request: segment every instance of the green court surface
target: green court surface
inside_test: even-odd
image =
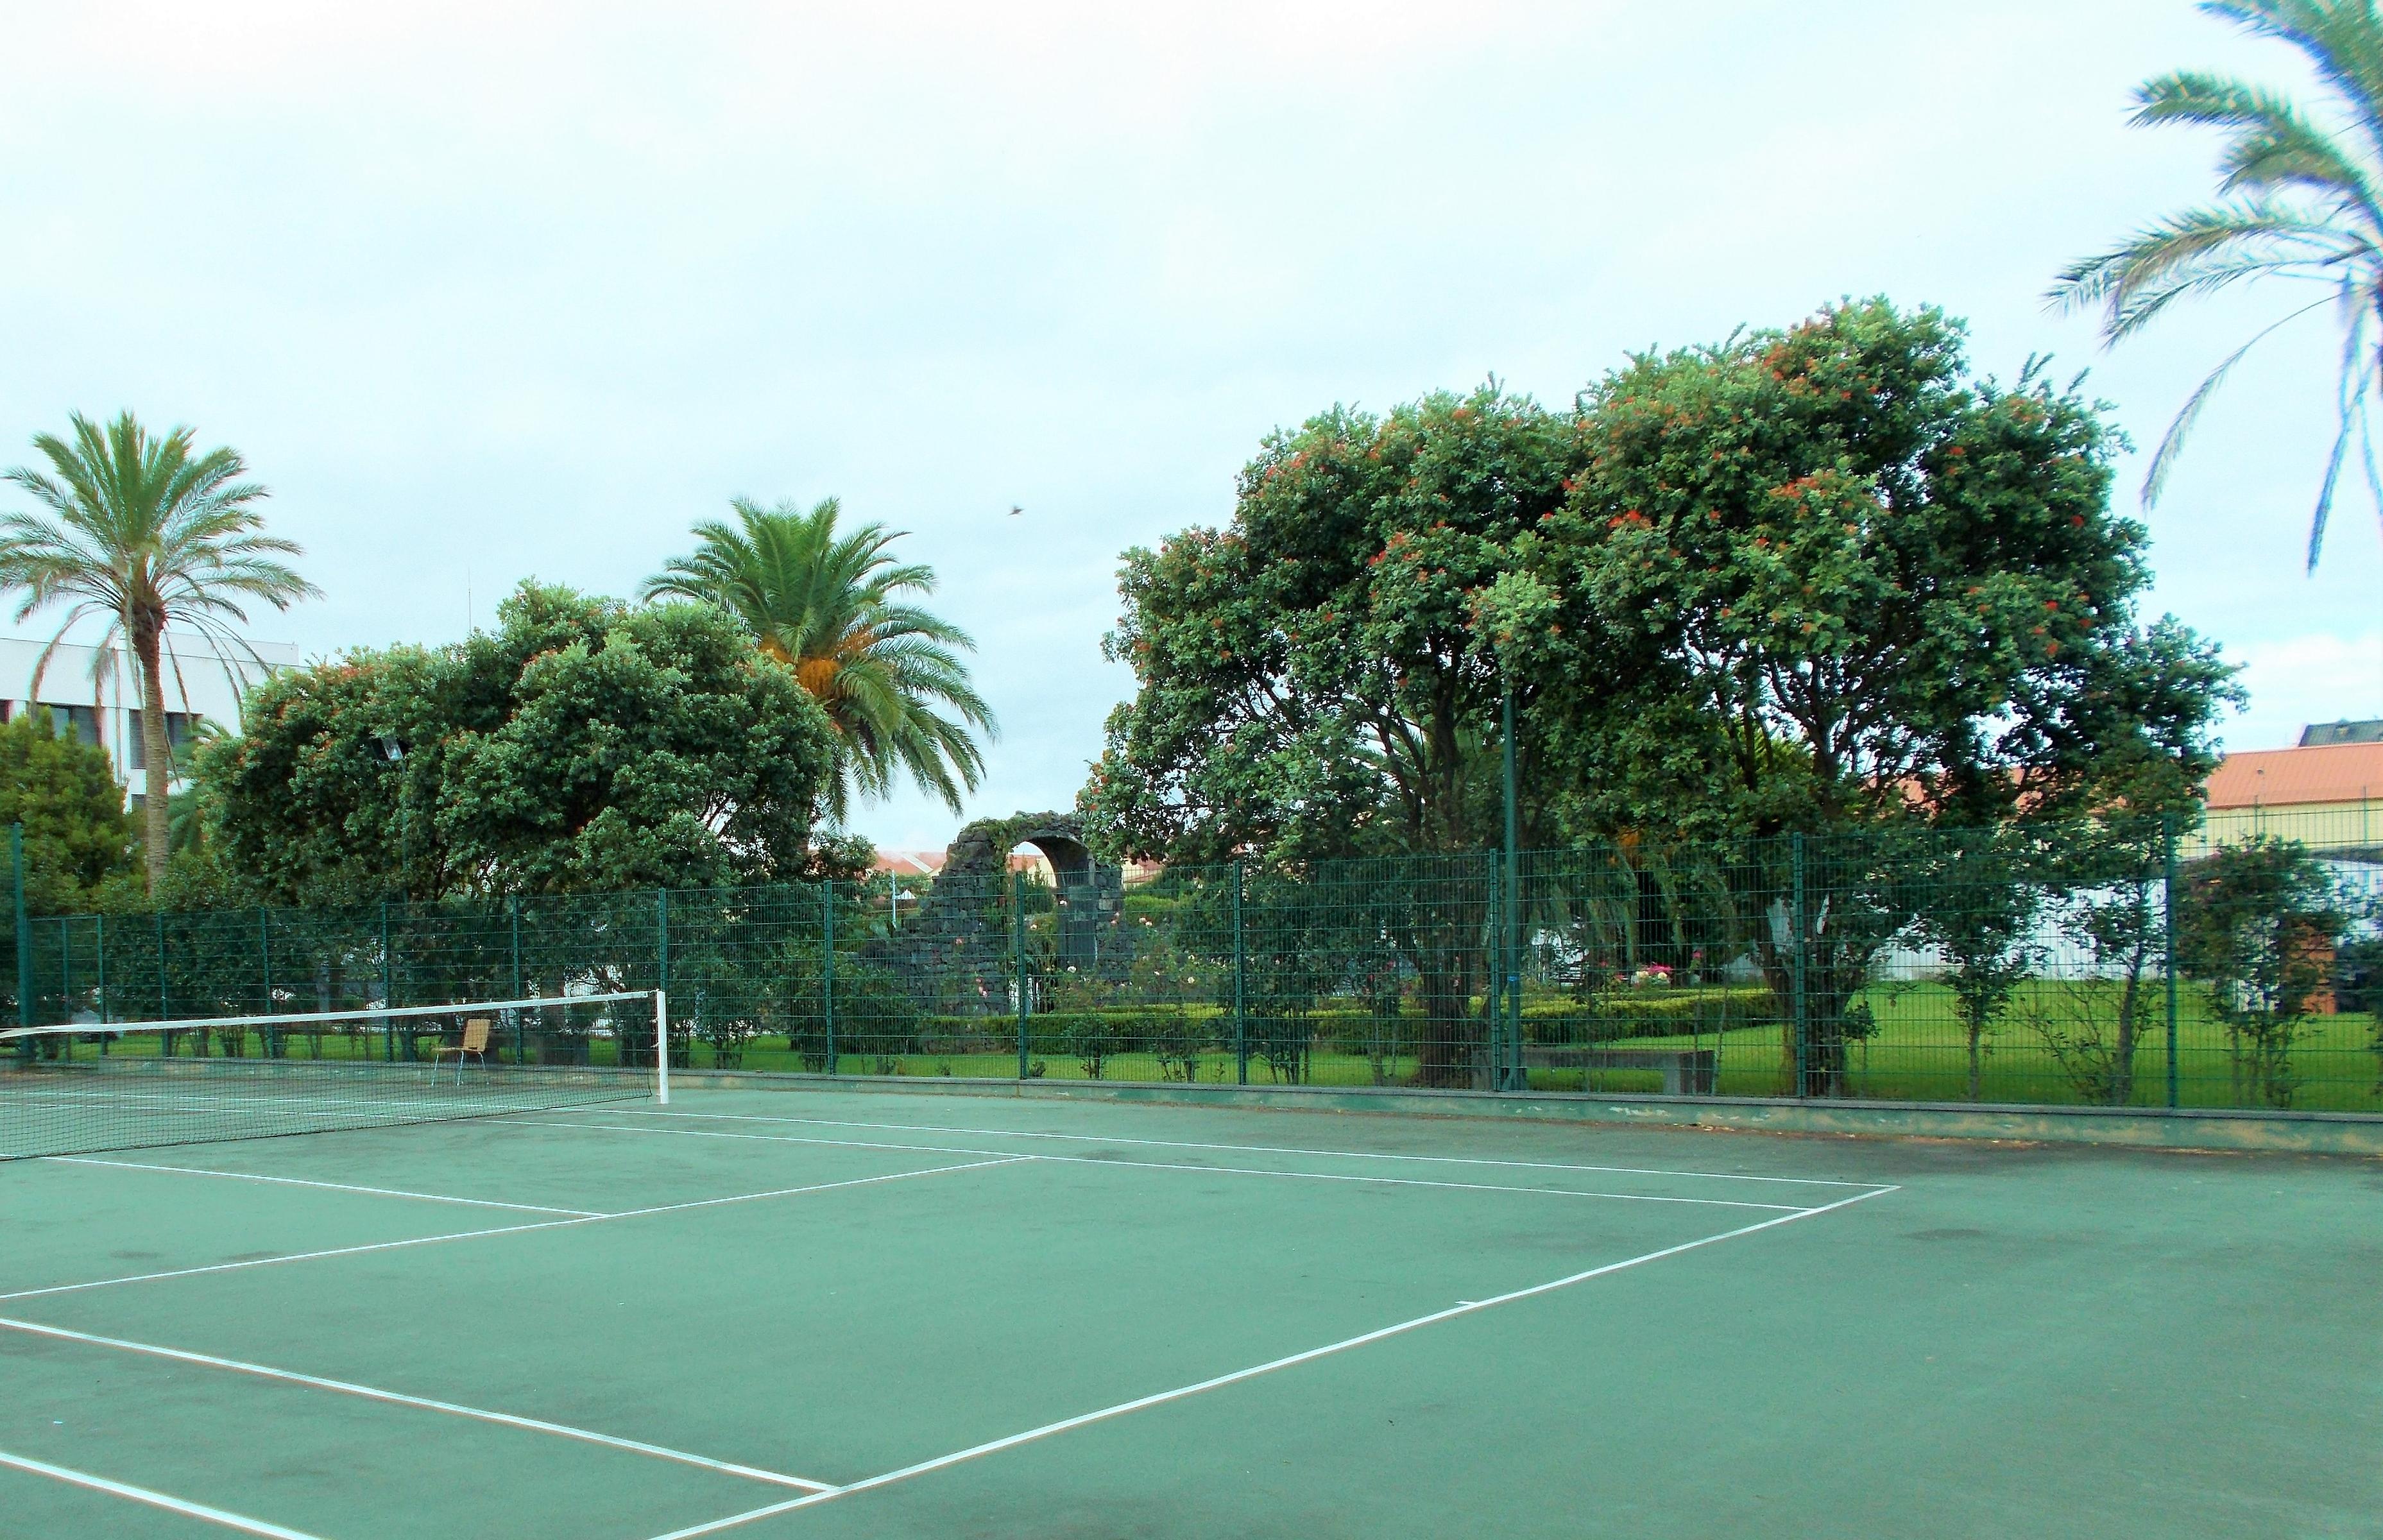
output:
[[[2383,1164],[2340,1158],[2208,1156],[1188,1107],[809,1091],[707,1091],[562,1113],[0,1164],[0,1535],[45,1539],[242,1534],[343,1540],[1043,1537],[1843,1536],[2319,1536],[2383,1534]]]

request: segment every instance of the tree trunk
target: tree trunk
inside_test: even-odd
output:
[[[169,832],[168,801],[172,767],[160,670],[161,634],[154,626],[136,623],[129,628],[136,655],[142,705],[141,728],[144,763],[143,820],[145,867],[149,893],[154,900],[161,890],[167,868]]]

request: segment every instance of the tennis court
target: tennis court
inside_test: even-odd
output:
[[[666,1537],[1705,1535],[2374,1535],[2383,1503],[2383,1350],[2372,1285],[2383,1273],[2383,1168],[2373,1162],[1800,1138],[953,1095],[681,1090],[674,1095],[426,1124],[0,1164],[0,1533],[10,1536]]]

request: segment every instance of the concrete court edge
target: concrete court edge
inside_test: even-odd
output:
[[[2210,1152],[2258,1152],[2383,1156],[2383,1115],[2220,1109],[2112,1108],[1856,1101],[1819,1102],[1727,1097],[1617,1096],[1574,1092],[1518,1093],[1389,1088],[1190,1085],[1164,1082],[1018,1080],[933,1076],[880,1076],[674,1069],[673,1088],[772,1090],[811,1089],[1117,1102],[1607,1124],[1848,1136],[2067,1142]]]

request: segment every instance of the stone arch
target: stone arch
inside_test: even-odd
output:
[[[1059,960],[1068,966],[1089,967],[1097,959],[1101,931],[1116,923],[1122,910],[1122,870],[1098,863],[1085,840],[1080,818],[1073,813],[1042,812],[978,820],[963,828],[947,849],[946,859],[920,906],[922,919],[931,917],[940,908],[955,912],[1006,873],[1009,854],[1021,844],[1034,846],[1052,866],[1060,908],[1057,945]]]

